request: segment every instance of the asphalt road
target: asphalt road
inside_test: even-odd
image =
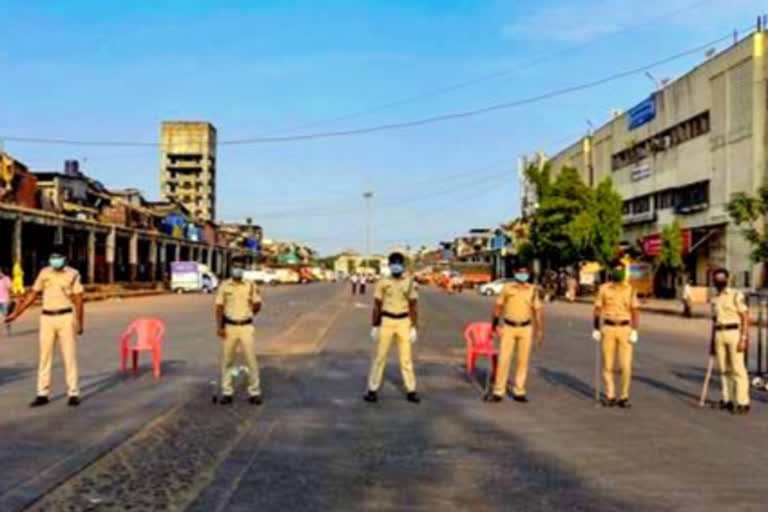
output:
[[[206,388],[217,355],[210,324],[210,298],[201,296],[148,298],[89,306],[88,334],[81,341],[85,379],[91,385],[81,408],[72,412],[59,400],[41,412],[24,408],[34,391],[34,335],[22,334],[0,343],[0,406],[6,412],[0,420],[0,510],[13,510],[33,503],[36,510],[122,510],[132,498],[135,510],[586,510],[650,510],[731,511],[764,510],[768,492],[762,472],[768,463],[762,444],[768,429],[767,397],[755,395],[753,413],[738,417],[696,406],[705,367],[708,327],[705,321],[643,314],[640,343],[637,347],[631,411],[594,407],[592,382],[594,354],[588,305],[553,303],[545,308],[546,342],[533,356],[529,385],[530,404],[481,402],[483,370],[470,381],[463,374],[463,325],[488,318],[492,300],[469,294],[449,296],[428,288],[422,291],[422,335],[415,348],[418,387],[425,401],[416,406],[405,401],[394,352],[378,405],[361,401],[370,355],[370,297],[352,298],[338,285],[269,289],[265,313],[259,320],[261,344],[266,405],[255,408],[240,400],[232,408],[210,405]],[[116,336],[130,317],[151,312],[165,317],[173,327],[167,345],[168,373],[157,383],[145,372],[135,378],[116,375]],[[29,319],[19,332],[32,329]],[[55,381],[61,390],[60,369]]]

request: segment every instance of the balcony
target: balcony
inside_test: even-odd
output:
[[[657,221],[658,216],[656,210],[651,210],[646,212],[638,213],[634,213],[626,214],[622,216],[622,226],[630,226],[649,223],[653,223]]]

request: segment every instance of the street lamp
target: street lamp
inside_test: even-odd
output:
[[[366,224],[365,247],[365,252],[363,264],[363,268],[367,268],[371,250],[370,246],[371,242],[371,226],[372,208],[371,203],[374,195],[374,191],[370,190],[363,193],[363,198],[365,199],[366,207]]]

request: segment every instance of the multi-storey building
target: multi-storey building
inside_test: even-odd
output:
[[[669,82],[629,111],[616,114],[613,119],[588,136],[567,147],[550,160],[556,173],[565,165],[577,168],[586,182],[593,186],[609,176],[624,200],[623,245],[636,247],[650,260],[660,251],[662,228],[677,219],[682,227],[684,260],[688,275],[698,284],[708,284],[712,269],[721,266],[729,268],[737,285],[750,287],[763,284],[759,266],[752,265],[749,258],[750,248],[737,227],[729,219],[727,205],[733,194],[740,192],[755,194],[768,180],[766,164],[768,96],[766,42],[764,27],[759,27],[756,32],[714,55],[678,79]]]
[[[162,199],[175,200],[184,206],[200,221],[216,221],[216,129],[212,124],[205,122],[171,121],[162,123],[161,136],[161,169],[160,173],[161,193]]]

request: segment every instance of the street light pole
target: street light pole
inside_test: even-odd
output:
[[[371,203],[374,195],[374,191],[370,190],[363,193],[363,197],[366,203],[366,227],[365,244],[364,267],[367,268],[369,260],[371,256],[371,234],[372,208]]]

